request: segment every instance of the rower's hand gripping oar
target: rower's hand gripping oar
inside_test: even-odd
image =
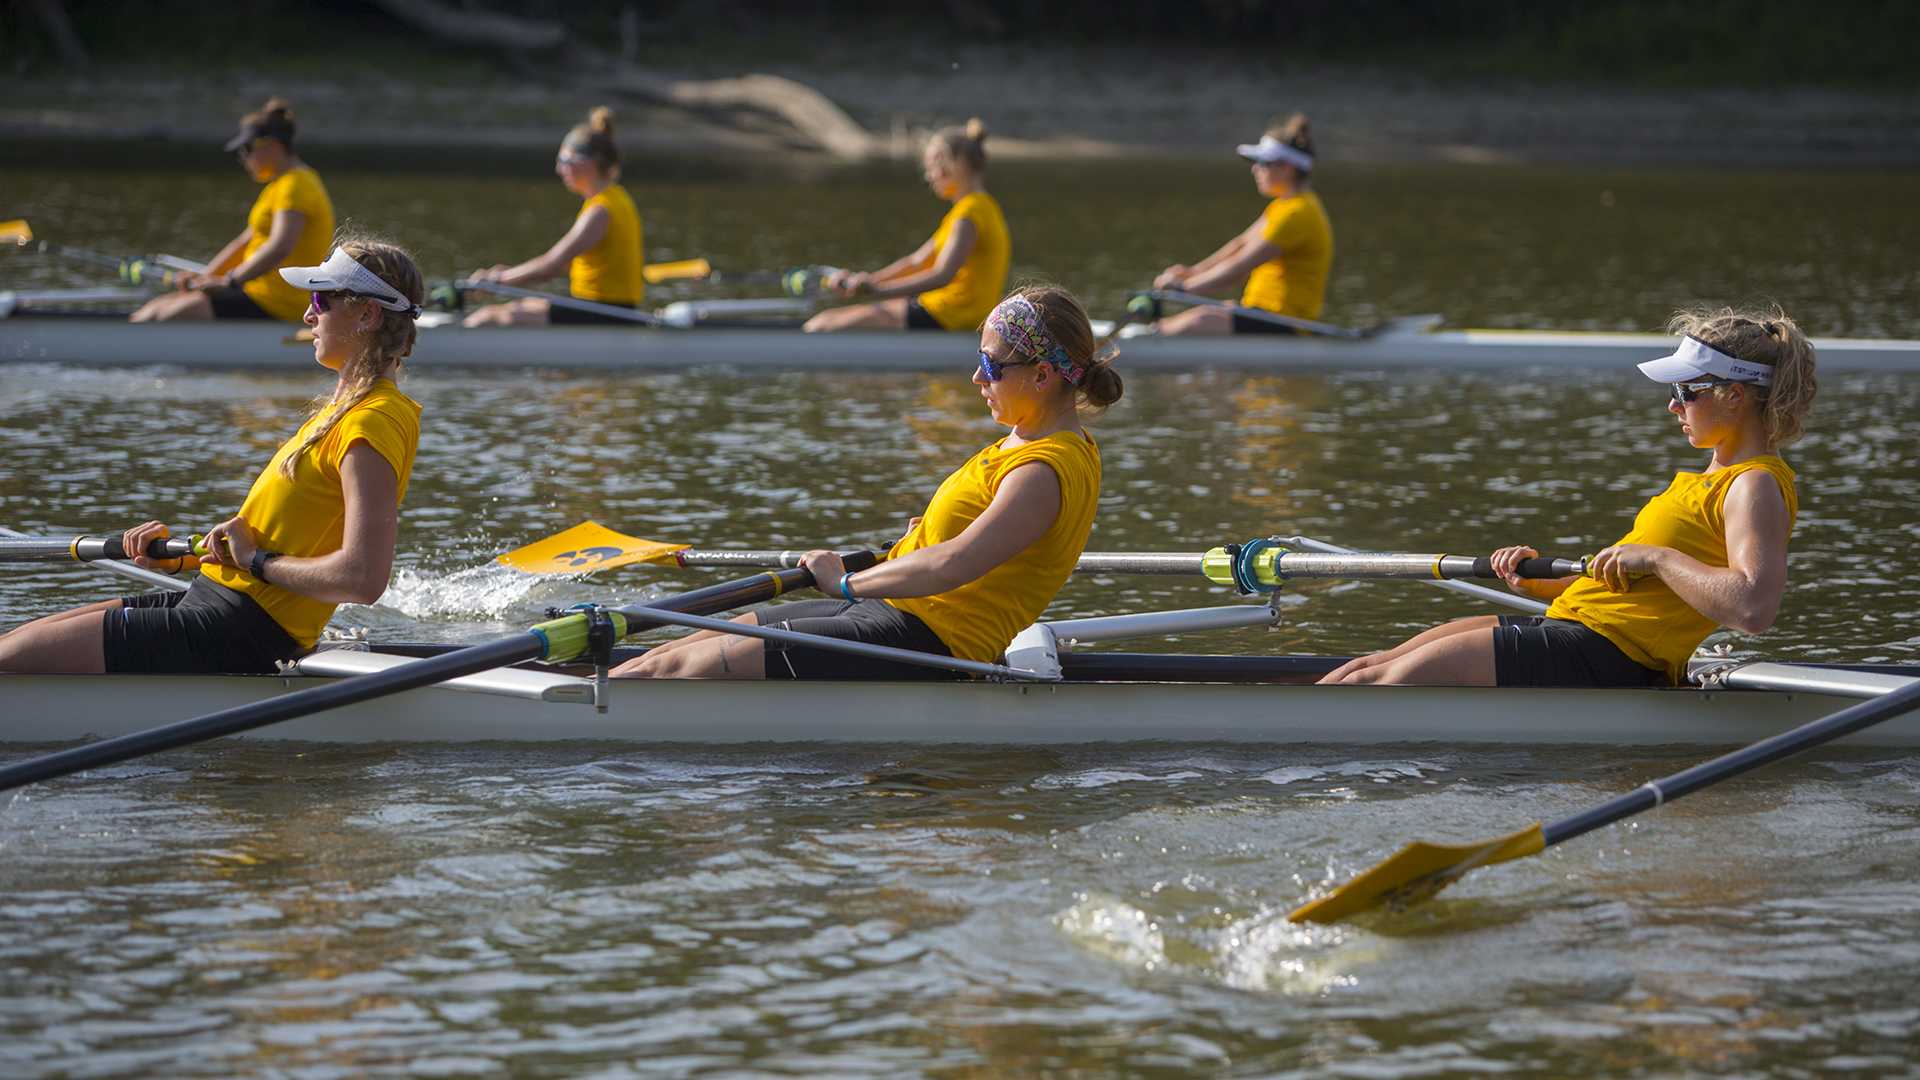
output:
[[[112,533],[104,536],[50,537],[15,536],[0,538],[0,562],[36,562],[126,560],[133,558],[122,546],[123,533]],[[203,535],[195,534],[187,538],[158,539],[149,543],[144,555],[153,560],[205,555],[207,551]]]
[[[589,654],[602,675],[611,662],[611,647],[619,638],[661,625],[646,614],[651,609],[706,615],[764,601],[815,583],[809,570],[791,569],[725,582],[645,604],[613,609],[594,607],[572,611],[516,635],[404,664],[381,672],[354,677],[203,716],[60,751],[0,769],[1,791],[257,728],[527,660],[567,661]],[[842,556],[849,569],[866,569],[876,562],[871,551],[857,551]]]
[[[1444,845],[1416,841],[1324,897],[1295,909],[1288,917],[1293,922],[1331,923],[1382,905],[1398,911],[1424,901],[1477,867],[1535,855],[1552,846],[1711,785],[1894,718],[1920,707],[1920,680],[1893,691],[1638,788],[1581,813],[1546,825],[1537,823],[1507,835],[1472,844]]]

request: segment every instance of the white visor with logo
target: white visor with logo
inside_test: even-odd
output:
[[[1686,335],[1672,354],[1637,365],[1640,371],[1654,381],[1673,383],[1716,377],[1732,381],[1768,385],[1771,381],[1773,367],[1741,360],[1717,349],[1695,337]]]
[[[385,309],[405,313],[417,319],[422,310],[380,277],[357,262],[341,248],[335,248],[322,265],[315,267],[284,267],[278,271],[284,280],[301,290],[316,292],[345,291],[372,299]]]

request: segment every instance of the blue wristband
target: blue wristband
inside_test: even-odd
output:
[[[839,580],[839,590],[844,598],[851,603],[858,599],[854,596],[851,585],[851,579],[854,572],[845,572]]]

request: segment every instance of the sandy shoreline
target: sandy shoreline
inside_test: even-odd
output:
[[[1788,168],[1920,167],[1920,94],[1805,90],[1684,91],[1562,86],[1439,85],[1401,73],[1355,68],[1248,70],[1243,58],[1125,47],[1075,49],[1068,63],[999,49],[963,48],[883,72],[818,62],[763,68],[818,90],[867,133],[871,158],[912,158],[929,128],[979,114],[993,129],[992,153],[1006,157],[1072,159],[1138,155],[1217,155],[1257,135],[1269,115],[1299,109],[1313,117],[1324,158],[1352,162],[1431,161]],[[310,137],[338,146],[547,151],[589,103],[610,99],[619,112],[622,143],[638,153],[686,157],[788,155],[798,161],[834,162],[809,135],[770,113],[749,109],[687,108],[612,92],[591,77],[569,84],[485,70],[465,79],[279,78],[258,70],[195,75],[172,68],[117,67],[89,75],[0,79],[0,140],[129,140],[218,146],[238,114],[274,92],[292,98]],[[648,71],[654,77],[703,80],[740,71]]]

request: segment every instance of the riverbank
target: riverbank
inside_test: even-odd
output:
[[[119,64],[87,73],[0,77],[0,137],[14,159],[45,144],[136,142],[158,151],[219,146],[237,115],[275,93],[294,100],[305,138],[332,146],[421,158],[505,151],[544,155],[592,103],[612,102],[620,117],[620,140],[630,153],[662,159],[782,160],[786,165],[827,167],[850,160],[912,159],[929,129],[976,115],[988,120],[999,157],[1057,159],[1219,155],[1256,136],[1271,115],[1297,110],[1310,114],[1327,160],[1802,168],[1904,168],[1920,166],[1920,93],[1887,90],[1755,89],[1678,90],[1451,80],[1361,65],[1249,65],[1244,52],[1093,44],[1041,51],[1017,46],[956,46],[902,39],[889,64],[839,64],[830,52],[753,69],[786,80],[751,86],[747,99],[810,102],[798,119],[735,97],[747,58],[709,57],[674,68],[626,64],[559,77],[474,54],[431,50],[405,66],[376,50],[316,70],[310,62],[280,69],[230,64],[188,72],[176,64]]]

